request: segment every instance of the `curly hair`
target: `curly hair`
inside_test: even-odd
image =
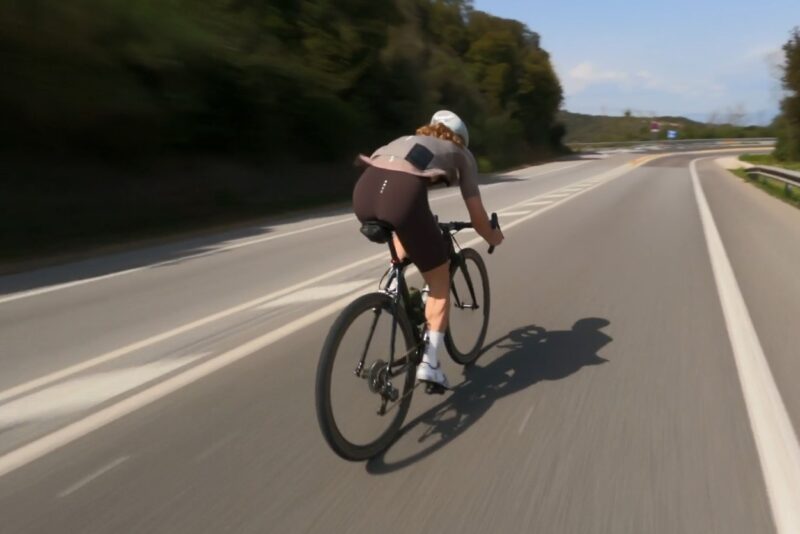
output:
[[[430,136],[449,141],[454,143],[463,148],[465,147],[464,139],[449,128],[443,124],[439,123],[431,124],[424,125],[417,129],[416,134],[424,136]]]

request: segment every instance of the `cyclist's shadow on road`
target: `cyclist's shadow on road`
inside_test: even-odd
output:
[[[404,468],[439,450],[474,424],[498,399],[533,385],[542,380],[558,380],[569,376],[586,366],[603,364],[607,361],[596,353],[613,339],[600,330],[610,323],[597,317],[578,320],[568,331],[549,331],[534,325],[516,329],[486,346],[484,353],[496,347],[506,351],[490,363],[481,366],[481,360],[466,371],[463,382],[454,387],[452,392],[446,395],[443,401],[407,424],[393,447],[397,448],[414,435],[422,448],[398,460],[386,460],[393,448],[367,462],[367,471],[373,474],[384,474]]]

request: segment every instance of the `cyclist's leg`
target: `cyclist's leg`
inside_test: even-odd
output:
[[[428,298],[426,304],[425,314],[429,329],[430,331],[444,332],[447,326],[450,292],[449,262],[448,261],[437,267],[422,273],[422,275],[429,287]]]
[[[396,227],[397,238],[402,244],[404,250],[419,269],[430,289],[426,306],[426,317],[430,331],[443,332],[447,326],[447,316],[449,293],[449,264],[446,244],[436,219],[431,211],[427,195],[427,188],[423,179],[412,177],[412,181],[403,182],[404,196],[408,201],[402,207],[396,204],[391,205],[394,210],[403,210],[394,214],[398,223]]]
[[[427,340],[421,364],[417,370],[417,379],[437,384],[443,388],[449,388],[447,379],[439,364],[438,353],[444,342],[444,335],[447,325],[447,316],[449,305],[449,264],[445,241],[427,202],[427,194],[423,190],[424,195],[417,199],[412,216],[407,218],[402,226],[397,226],[397,234],[404,245],[410,257],[418,267],[429,287],[425,313],[428,324]]]
[[[422,272],[423,276],[429,287],[428,297],[425,311],[428,327],[426,344],[421,363],[417,370],[417,379],[430,383],[438,384],[440,393],[449,386],[447,378],[441,367],[439,360],[439,352],[444,343],[445,332],[447,327],[447,318],[449,306],[449,260],[436,267]]]
[[[393,237],[394,246],[398,259],[403,260],[407,257],[407,253],[405,248],[396,233]]]

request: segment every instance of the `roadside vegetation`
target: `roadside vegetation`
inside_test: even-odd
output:
[[[781,104],[781,113],[774,123],[778,139],[775,150],[770,154],[748,154],[740,156],[740,160],[756,165],[780,167],[795,171],[800,171],[800,28],[794,28],[789,40],[784,46],[785,60],[782,81],[786,94]],[[800,187],[788,186],[782,182],[765,177],[751,179],[743,168],[732,172],[770,194],[800,208]]]
[[[740,156],[740,160],[750,163],[754,165],[772,166],[785,168],[791,170],[800,171],[800,162],[796,161],[784,161],[779,159],[773,154],[747,154]]]
[[[562,100],[562,88],[537,33],[515,20],[502,19],[473,9],[469,0],[312,0],[301,2],[262,0],[70,0],[0,1],[0,45],[4,75],[0,90],[0,181],[0,211],[5,215],[0,234],[0,259],[98,241],[112,241],[161,231],[239,219],[349,197],[357,171],[351,166],[358,152],[369,152],[395,136],[412,132],[441,107],[459,111],[470,125],[471,146],[485,172],[560,154],[564,130],[555,117]]]
[[[684,117],[661,116],[655,117],[638,117],[629,112],[622,116],[604,116],[580,114],[561,111],[558,116],[559,121],[566,127],[566,135],[564,139],[566,144],[577,143],[624,142],[648,141],[665,138],[667,130],[677,130],[679,139],[739,138],[775,137],[775,128],[771,126],[740,126],[732,124],[710,124],[694,121]],[[651,133],[650,126],[653,121],[658,122],[662,130],[657,134]]]
[[[751,179],[745,169],[738,169],[730,171],[737,176],[761,189],[769,194],[786,202],[796,207],[800,208],[800,187],[786,187],[786,184],[780,181],[761,176],[755,179]]]
[[[790,38],[783,47],[785,58],[782,81],[786,95],[781,104],[781,113],[776,122],[777,124],[778,142],[773,155],[776,161],[789,163],[794,162],[800,162],[800,28],[794,28]]]

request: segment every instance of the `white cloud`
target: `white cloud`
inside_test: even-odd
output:
[[[588,61],[583,61],[567,71],[565,76],[561,77],[565,92],[569,96],[578,94],[595,85],[610,85],[625,93],[645,90],[687,97],[696,96],[721,96],[726,93],[725,85],[709,80],[700,80],[678,81],[656,74],[644,69],[627,71],[600,67]]]
[[[620,84],[628,81],[628,74],[624,72],[600,69],[589,62],[583,62],[568,71],[565,81],[565,91],[569,94],[575,94],[580,92],[592,85],[603,83],[615,82]]]

